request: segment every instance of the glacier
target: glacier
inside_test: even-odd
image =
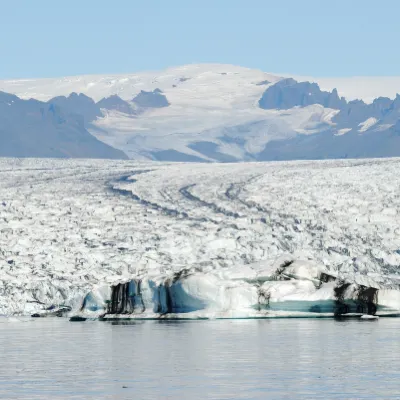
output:
[[[145,318],[230,318],[292,316],[327,316],[357,313],[396,314],[400,309],[400,248],[398,178],[400,159],[342,160],[220,164],[136,162],[132,161],[15,159],[0,159],[0,315],[30,315],[52,306],[64,305],[73,309],[73,315]]]
[[[59,78],[0,81],[0,90],[4,90],[3,114],[0,119],[7,122],[0,139],[0,155],[11,157],[91,157],[184,162],[240,162],[313,159],[399,157],[400,153],[400,97],[396,93],[400,78],[345,78],[325,79],[285,77],[239,66],[219,64],[191,64],[159,71],[114,75],[90,75]],[[36,108],[34,118],[28,125],[23,110],[32,103]],[[56,117],[40,119],[40,108],[57,111]],[[54,140],[50,132],[63,132],[61,140]],[[93,144],[80,152],[82,142]],[[15,143],[12,133],[18,132],[19,142]],[[66,140],[74,133],[74,141]]]

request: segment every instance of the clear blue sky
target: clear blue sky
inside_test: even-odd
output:
[[[400,75],[400,53],[399,49],[400,29],[400,0],[133,0],[0,0],[0,79],[31,77],[49,77],[89,73],[119,73],[152,70],[189,63],[228,63],[261,69],[270,72],[319,76]]]

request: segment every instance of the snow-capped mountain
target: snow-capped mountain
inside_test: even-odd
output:
[[[171,68],[164,71],[119,75],[100,75],[45,79],[0,81],[0,89],[25,98],[34,98],[54,104],[69,114],[79,114],[83,117],[86,129],[99,140],[123,152],[133,159],[140,160],[189,161],[219,161],[224,162],[293,159],[308,159],[398,156],[400,152],[398,129],[399,97],[392,100],[400,86],[400,78],[364,78],[368,85],[355,85],[348,78],[319,80],[321,87],[311,79],[281,77],[256,70],[228,65],[201,64]],[[358,87],[365,101],[356,100]],[[389,96],[374,99],[380,88],[379,96]],[[361,78],[355,78],[355,82],[362,82]]]
[[[346,101],[345,97],[339,98],[336,88],[331,92],[322,91],[317,84],[308,82],[298,82],[290,78],[280,81],[266,90],[260,100],[259,105],[262,109],[277,110],[291,110],[296,107],[302,108],[317,104],[329,109],[335,110],[328,124],[320,124],[316,133],[309,135],[298,135],[294,138],[283,141],[270,141],[258,157],[262,159],[299,159],[339,158],[384,157],[400,155],[400,96],[396,95],[395,100],[385,97],[378,97],[370,105],[361,100]]]

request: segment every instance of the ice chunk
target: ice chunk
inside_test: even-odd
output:
[[[373,315],[369,315],[365,314],[361,316],[360,319],[363,320],[378,320],[379,318],[379,316]]]

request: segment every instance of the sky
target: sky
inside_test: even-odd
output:
[[[398,0],[267,0],[69,0],[0,0],[0,79],[52,77],[82,74],[113,73],[127,73],[148,70],[159,70],[169,67],[193,63],[225,63],[260,69],[267,72],[321,77],[340,76],[391,76],[400,74],[400,53],[398,49],[400,4]]]

